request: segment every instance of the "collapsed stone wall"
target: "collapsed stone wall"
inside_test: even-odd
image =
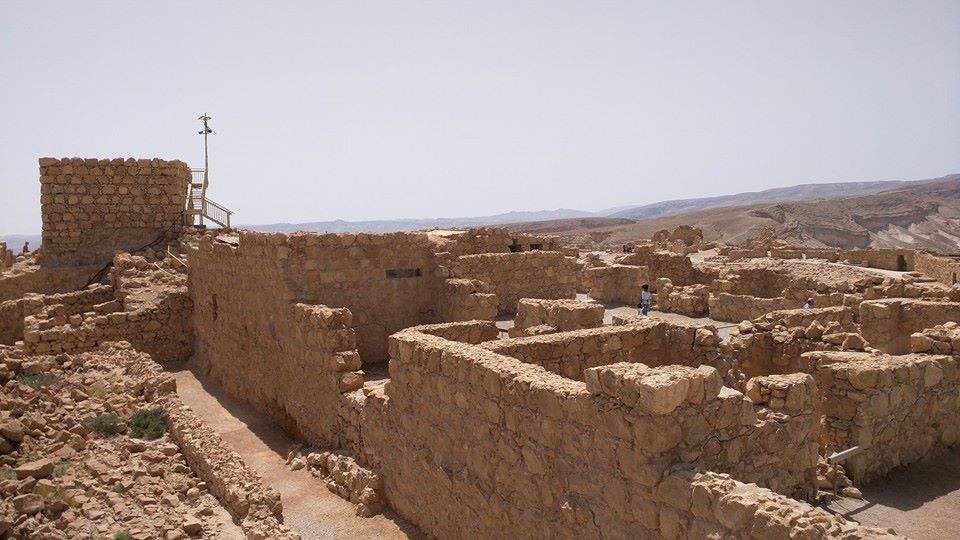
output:
[[[264,484],[262,478],[245,464],[242,458],[212,429],[178,397],[175,379],[147,354],[136,351],[128,342],[108,342],[78,356],[75,365],[83,366],[108,359],[112,367],[121,370],[129,388],[140,388],[145,400],[153,404],[162,406],[165,413],[164,418],[170,438],[177,446],[193,472],[207,483],[212,494],[220,501],[250,538],[272,538],[291,540],[300,538],[283,525],[282,506],[279,493]]]
[[[810,399],[791,415],[783,411],[761,413],[744,395],[723,386],[717,371],[707,366],[650,368],[641,364],[618,364],[588,369],[585,382],[575,381],[481,348],[450,341],[411,329],[391,336],[391,380],[384,396],[373,393],[367,402],[369,417],[384,429],[365,429],[365,445],[377,458],[387,500],[400,514],[437,537],[497,537],[507,528],[520,537],[567,537],[636,536],[663,537],[660,527],[661,504],[669,500],[668,487],[658,488],[664,471],[680,461],[733,474],[787,493],[809,490],[816,461],[815,423]]]
[[[576,262],[559,252],[537,251],[515,253],[490,253],[462,256],[456,259],[452,268],[452,277],[464,279],[476,279],[487,283],[493,293],[497,295],[499,315],[516,313],[518,301],[522,298],[571,299],[575,297],[578,279]]]
[[[957,444],[960,433],[960,379],[955,358],[947,356],[919,355],[893,356],[846,352],[811,352],[803,356],[813,367],[821,403],[818,409],[824,416],[821,444],[824,453],[843,450],[856,445],[864,450],[843,463],[846,471],[853,481],[864,482],[882,476],[893,468],[913,463],[941,447]]]
[[[936,279],[940,283],[950,286],[952,286],[960,280],[960,260],[954,257],[942,256],[932,254],[924,252],[916,252],[914,256],[914,270]]]
[[[95,310],[96,306],[114,300],[114,290],[111,286],[96,284],[86,289],[73,292],[50,295],[29,294],[19,299],[0,302],[0,344],[12,345],[24,338],[24,319],[27,314],[36,314],[50,306],[59,306],[59,308],[47,316],[56,317],[59,324],[66,324],[69,316]]]
[[[911,334],[937,325],[960,320],[960,303],[905,299],[866,300],[860,304],[860,323],[862,335],[871,346],[885,353],[895,355],[908,353],[911,347],[910,342]]]
[[[606,266],[600,266],[584,269],[582,274],[583,285],[594,300],[606,303],[622,303],[636,306],[640,303],[642,287],[645,283],[653,289],[654,284],[650,282],[647,267],[616,264]]]
[[[175,238],[182,223],[188,187],[191,181],[191,170],[184,162],[153,159],[122,159],[40,158],[41,201],[43,228],[41,259],[44,265],[57,266],[101,265],[111,260],[116,250],[133,251],[162,237]]]

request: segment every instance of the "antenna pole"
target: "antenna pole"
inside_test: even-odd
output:
[[[208,135],[213,132],[209,126],[209,122],[212,118],[205,113],[197,119],[203,121],[203,129],[201,132],[204,137],[204,175],[202,192],[204,199],[209,182],[209,165],[208,142]]]

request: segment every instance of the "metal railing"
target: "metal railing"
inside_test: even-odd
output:
[[[184,211],[187,223],[191,225],[195,225],[199,215],[201,225],[203,218],[207,218],[222,227],[229,228],[233,212],[225,207],[205,197],[204,182],[205,169],[191,169],[192,181],[187,191]]]
[[[230,228],[230,220],[233,212],[221,205],[209,199],[205,198],[203,200],[203,216],[226,228]]]

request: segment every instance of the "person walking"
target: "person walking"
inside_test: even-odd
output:
[[[652,296],[650,292],[648,284],[644,284],[642,287],[640,304],[639,307],[641,314],[645,316],[648,315],[651,306],[652,300]]]

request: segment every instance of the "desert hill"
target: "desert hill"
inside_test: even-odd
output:
[[[932,180],[893,183],[894,187],[874,193],[825,198],[796,202],[757,203],[714,207],[625,223],[619,218],[568,219],[506,225],[513,230],[559,235],[567,241],[604,247],[615,247],[627,242],[651,237],[657,230],[670,229],[686,224],[702,228],[706,240],[721,240],[728,243],[738,243],[753,237],[761,227],[772,226],[780,237],[796,244],[821,247],[827,246],[847,249],[859,247],[903,247],[960,253],[960,173]],[[865,185],[864,189],[870,190],[878,186]]]

